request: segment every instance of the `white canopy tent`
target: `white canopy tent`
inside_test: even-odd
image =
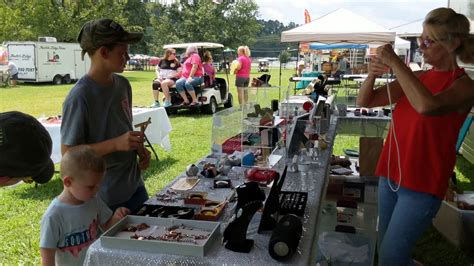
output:
[[[319,18],[314,20],[309,23],[287,31],[282,32],[281,37],[281,42],[318,42],[330,44],[335,43],[358,43],[367,44],[365,43],[377,44],[394,43],[395,39],[395,31],[390,31],[363,17],[343,8],[340,8]]]
[[[318,42],[328,44],[342,43],[357,44],[383,45],[389,43],[394,44],[396,35],[395,31],[391,31],[361,16],[343,8],[340,8],[308,23],[299,27],[286,31],[282,32],[281,37],[281,42]]]
[[[392,28],[389,30],[392,30],[396,32],[397,36],[402,37],[417,37],[421,36],[423,29],[422,22],[423,24],[423,19],[421,18]],[[474,33],[474,22],[472,19],[470,22],[470,33]]]

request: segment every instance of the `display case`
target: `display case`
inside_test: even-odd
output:
[[[242,131],[242,113],[239,109],[232,107],[215,113],[213,116],[212,132],[211,143],[211,153],[214,155],[218,155],[223,153],[230,154],[236,151],[241,151],[241,142],[240,134]]]
[[[378,181],[368,177],[359,176],[357,158],[351,158],[350,174],[335,174],[331,170],[328,177],[324,194],[321,204],[318,221],[316,242],[317,246],[317,261],[321,263],[325,262],[336,263],[339,265],[373,265],[375,256],[375,252],[377,237],[377,201]],[[330,169],[338,169],[334,164]],[[337,242],[338,250],[333,248]]]
[[[247,167],[272,168],[282,157],[282,153],[280,148],[284,148],[282,139],[285,125],[285,120],[279,117],[278,112],[278,99],[272,98],[278,96],[278,92],[271,92],[276,88],[270,87],[251,87],[247,89],[248,97],[248,102],[242,105],[242,119],[241,124],[242,130],[241,145],[243,154],[242,162],[242,166]]]

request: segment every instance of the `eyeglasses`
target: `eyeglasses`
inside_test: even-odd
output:
[[[433,40],[428,38],[418,37],[417,40],[419,46],[421,46],[422,44],[427,48],[429,48],[435,43],[437,42]]]

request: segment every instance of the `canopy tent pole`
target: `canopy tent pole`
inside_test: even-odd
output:
[[[282,70],[282,64],[281,59],[282,51],[280,51],[279,62],[279,90],[278,88],[279,92],[279,96],[278,101],[281,102],[281,86]]]

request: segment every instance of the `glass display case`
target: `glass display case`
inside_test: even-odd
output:
[[[213,115],[212,133],[211,140],[211,153],[214,154],[223,154],[221,153],[231,154],[237,151],[242,151],[241,146],[241,142],[240,135],[242,131],[242,112],[238,108],[232,107],[218,112]]]
[[[277,87],[251,87],[247,89],[248,97],[247,103],[242,105],[242,150],[244,154],[242,165],[246,167],[272,168],[283,156],[277,153],[283,153],[278,147],[283,147],[282,140],[285,121],[278,116],[278,93]]]

